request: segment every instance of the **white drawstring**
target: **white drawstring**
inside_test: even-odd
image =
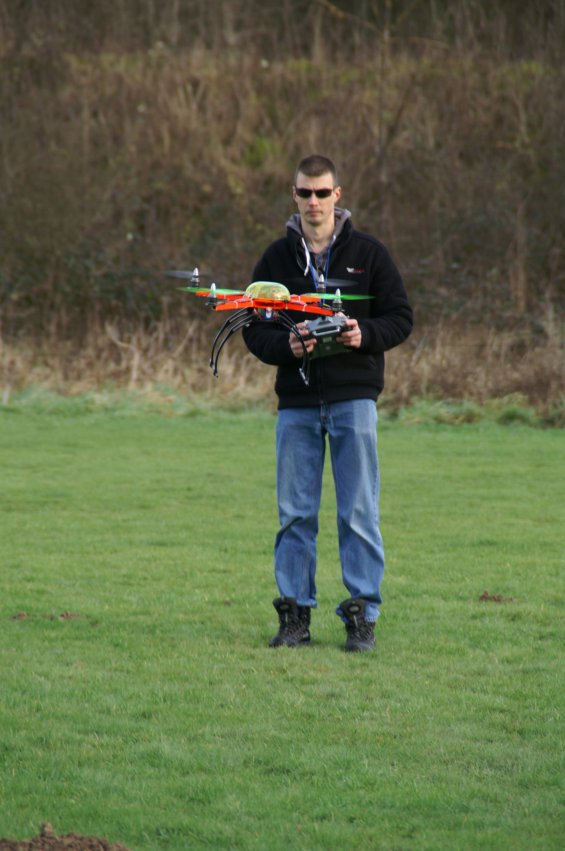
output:
[[[304,238],[305,237],[301,237],[302,244],[304,248],[306,257],[306,263],[304,271],[304,276],[308,275],[311,266],[311,262],[310,253],[307,244]]]

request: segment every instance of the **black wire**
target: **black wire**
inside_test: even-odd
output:
[[[245,309],[245,315],[241,315],[241,310],[236,317],[232,317],[224,323],[215,338],[213,344],[210,357],[210,365],[213,370],[214,375],[218,376],[218,362],[222,349],[233,334],[250,324],[253,320],[253,317],[249,315],[247,309]]]
[[[303,351],[302,365],[299,371],[304,382],[308,387],[310,376],[310,359],[306,345],[293,319],[287,314],[282,311],[272,320],[263,320],[256,314],[251,313],[249,308],[242,308],[229,316],[214,337],[210,357],[210,366],[213,370],[214,375],[218,377],[218,364],[221,352],[228,341],[235,333],[250,324],[265,321],[272,321],[281,325],[286,328],[300,341]]]

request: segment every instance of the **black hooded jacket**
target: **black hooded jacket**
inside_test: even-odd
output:
[[[376,399],[384,387],[384,352],[402,343],[410,334],[412,327],[412,312],[401,276],[385,246],[372,236],[355,230],[347,213],[331,248],[326,278],[353,282],[341,294],[368,294],[372,299],[344,301],[344,313],[358,320],[362,335],[361,347],[346,353],[311,360],[309,385],[305,384],[300,374],[301,360],[294,356],[290,346],[288,329],[272,321],[252,322],[242,333],[249,350],[263,362],[278,366],[275,389],[279,399],[279,408],[302,407],[363,398]],[[303,294],[314,291],[315,284],[310,273],[304,274],[309,259],[299,230],[289,222],[286,237],[271,243],[254,269],[253,281],[274,281],[284,284],[291,293]],[[292,318],[297,322],[316,317],[294,313]],[[328,292],[335,292],[335,286],[328,285]]]

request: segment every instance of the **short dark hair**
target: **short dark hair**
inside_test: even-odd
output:
[[[318,177],[326,173],[331,173],[334,185],[338,186],[338,179],[337,170],[333,162],[328,158],[322,155],[314,154],[303,158],[299,163],[296,169],[294,177],[294,183],[299,172],[309,177]]]

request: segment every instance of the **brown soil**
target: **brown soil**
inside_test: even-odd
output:
[[[486,591],[479,597],[480,602],[485,602],[506,603],[515,602],[515,598],[510,596],[506,596],[499,594],[491,594]]]
[[[107,840],[94,836],[84,836],[73,833],[56,836],[50,824],[45,823],[42,827],[39,835],[27,840],[12,840],[0,838],[0,851],[130,851],[124,845],[111,843]]]

